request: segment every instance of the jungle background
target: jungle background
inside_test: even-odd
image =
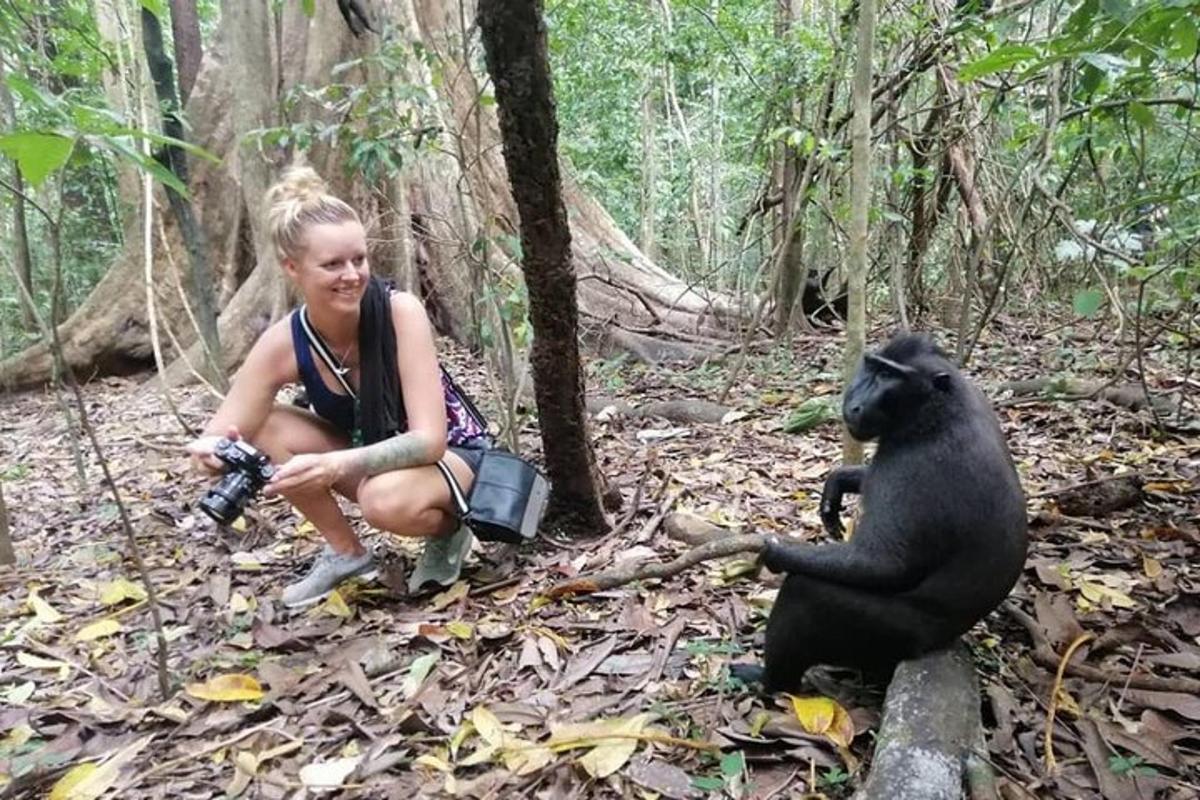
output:
[[[51,0],[0,1],[0,469],[0,796],[344,796],[847,797],[864,786],[879,725],[881,693],[840,675],[819,677],[806,699],[760,698],[727,676],[729,660],[751,658],[777,579],[754,571],[752,554],[570,598],[551,587],[597,571],[665,561],[722,534],[775,532],[817,540],[820,483],[843,456],[838,394],[858,351],[905,327],[931,331],[995,403],[1030,501],[1031,551],[1013,598],[968,636],[982,692],[980,757],[999,797],[1195,798],[1200,790],[1200,580],[1200,452],[1196,406],[1199,6],[1196,2],[689,0],[553,0],[544,7],[586,388],[586,430],[605,516],[589,531],[550,528],[524,549],[478,546],[462,583],[435,597],[404,598],[401,579],[346,587],[310,613],[289,614],[276,594],[320,542],[284,503],[258,503],[237,530],[217,531],[194,507],[202,487],[180,456],[256,336],[293,305],[263,228],[265,190],[289,162],[310,162],[370,223],[373,269],[423,297],[449,368],[482,404],[502,440],[538,459],[542,452],[531,319],[522,237],[474,5],[453,0]],[[390,542],[400,571],[412,554]]]

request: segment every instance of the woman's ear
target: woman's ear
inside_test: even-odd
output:
[[[283,270],[290,277],[295,278],[298,268],[294,260],[290,258],[283,258],[280,263]]]

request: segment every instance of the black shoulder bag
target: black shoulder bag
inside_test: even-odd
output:
[[[469,414],[484,432],[483,452],[469,493],[465,493],[443,459],[436,464],[447,483],[456,514],[481,541],[498,541],[519,544],[535,537],[548,500],[549,486],[545,476],[531,463],[495,443],[487,432],[488,424],[466,392],[456,383],[445,368],[438,366]],[[303,306],[300,311],[303,328],[312,348],[324,362],[349,396],[358,404],[358,397],[344,377],[344,373],[315,329],[308,321],[306,310]]]

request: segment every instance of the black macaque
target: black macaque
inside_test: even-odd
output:
[[[365,31],[378,32],[371,24],[370,19],[363,5],[361,0],[337,0],[338,9],[350,30],[356,38],[361,36]]]
[[[810,320],[830,324],[837,320],[845,320],[848,308],[848,296],[845,283],[841,284],[836,295],[831,298],[826,297],[825,284],[830,271],[820,274],[810,271],[805,282],[801,299],[802,312]]]
[[[858,668],[870,673],[889,672],[896,663],[948,645],[1001,603],[1020,576],[1026,556],[1026,518],[1023,491],[995,414],[981,392],[968,382],[926,335],[901,334],[877,352],[866,355],[844,398],[843,415],[850,433],[860,441],[878,439],[878,449],[870,466],[834,469],[826,481],[819,511],[828,533],[839,536],[842,495],[861,492],[861,517],[850,541],[818,545],[770,540],[761,557],[768,569],[787,574],[766,626],[764,668],[738,667],[733,673],[747,680],[761,678],[766,691],[797,690],[808,667],[817,663]]]

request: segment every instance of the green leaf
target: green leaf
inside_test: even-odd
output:
[[[743,773],[745,769],[745,757],[743,751],[733,751],[722,756],[720,763],[720,769],[723,776],[727,779],[731,779],[735,778]]]
[[[49,175],[62,167],[68,161],[76,140],[56,134],[32,133],[18,133],[0,137],[0,150],[16,162],[24,179],[33,187],[39,186]]]
[[[959,72],[959,78],[964,81],[968,81],[1013,67],[1022,62],[1039,56],[1039,52],[1036,48],[1026,45],[1010,45],[998,48],[982,58],[963,66]]]
[[[830,405],[824,400],[820,398],[811,398],[799,406],[786,420],[783,425],[784,432],[794,434],[803,433],[833,418],[834,412]]]
[[[1171,32],[1172,45],[1171,50],[1171,57],[1189,61],[1193,59],[1197,53],[1200,37],[1195,20],[1189,16],[1183,16],[1175,22]]]
[[[694,776],[692,779],[692,785],[696,788],[706,792],[717,792],[722,790],[724,786],[724,782],[718,778],[703,776]]]
[[[1132,18],[1132,10],[1128,0],[1101,0],[1101,5],[1104,11],[1117,20],[1128,23]]]
[[[1079,291],[1074,295],[1073,305],[1075,312],[1080,316],[1088,318],[1094,316],[1099,309],[1104,297],[1103,293],[1099,290],[1093,289]]]
[[[1155,118],[1152,110],[1143,103],[1134,101],[1128,105],[1128,111],[1131,116],[1139,126],[1146,130],[1152,130],[1155,126]]]
[[[306,17],[311,18],[315,16],[315,0],[302,0],[302,9]]]
[[[163,4],[163,0],[140,0],[140,3],[143,8],[149,11],[161,20],[165,18],[166,9]]]

